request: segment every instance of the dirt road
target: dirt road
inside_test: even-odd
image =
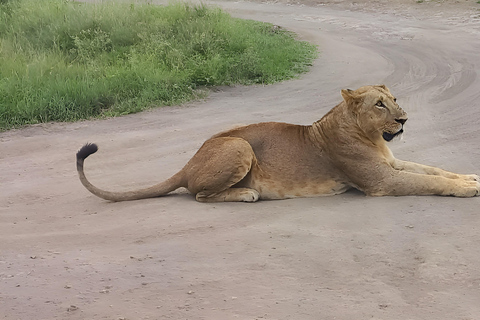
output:
[[[206,138],[233,125],[267,121],[282,121],[310,125],[341,100],[340,89],[385,82],[409,116],[404,140],[391,145],[397,158],[434,165],[462,173],[480,173],[480,12],[471,4],[456,5],[399,1],[392,7],[379,0],[369,5],[340,1],[325,1],[306,6],[268,3],[214,2],[238,17],[268,21],[297,32],[304,39],[318,44],[321,55],[310,72],[295,80],[271,86],[224,88],[210,95],[209,99],[179,107],[164,108],[122,118],[66,124],[48,124],[0,134],[0,319],[326,319],[450,319],[467,320],[480,319],[480,198],[464,199],[441,197],[401,197],[369,198],[356,191],[333,197],[242,203],[200,204],[185,192],[163,198],[113,204],[89,194],[78,181],[75,169],[75,152],[84,142],[97,142],[101,150],[86,161],[86,173],[97,186],[121,191],[151,184],[167,178],[184,165]]]

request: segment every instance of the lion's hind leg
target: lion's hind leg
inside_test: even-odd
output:
[[[249,188],[229,188],[225,190],[217,193],[202,192],[196,193],[196,200],[200,202],[223,202],[232,201],[237,202],[241,201],[246,202],[256,202],[259,198],[259,194],[256,190]]]
[[[192,193],[196,195],[196,200],[200,202],[212,202],[235,201],[256,202],[259,198],[259,194],[256,190],[249,188],[233,188],[231,187],[241,181],[249,172],[252,166],[256,161],[255,155],[249,143],[244,139],[232,137],[220,137],[207,140],[185,167],[184,169],[187,177],[188,185],[187,189]]]

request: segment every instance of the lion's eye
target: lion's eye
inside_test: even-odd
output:
[[[397,100],[396,98],[393,99],[395,103]]]
[[[385,106],[382,101],[378,101],[376,104],[377,107],[385,108]]]

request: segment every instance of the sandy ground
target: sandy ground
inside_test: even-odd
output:
[[[223,88],[211,94],[208,99],[179,107],[164,108],[122,118],[66,124],[48,124],[0,133],[0,319],[392,319],[480,319],[480,198],[464,199],[445,197],[401,197],[369,198],[356,191],[332,197],[241,203],[200,204],[184,192],[163,198],[121,203],[106,202],[88,193],[78,181],[75,169],[75,152],[85,141],[99,143],[100,151],[86,161],[86,173],[96,185],[120,191],[152,184],[177,172],[208,136],[237,124],[276,120],[309,125],[341,100],[340,89],[380,83],[388,84],[409,116],[404,140],[391,145],[397,158],[430,164],[461,173],[480,173],[480,6],[473,1],[423,2],[395,0],[391,7],[384,1],[357,2],[349,1],[310,1],[310,6],[282,3],[214,2],[236,16],[272,22],[297,32],[302,38],[318,44],[321,54],[311,71],[299,79],[271,86]]]

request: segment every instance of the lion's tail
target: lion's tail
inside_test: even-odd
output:
[[[77,170],[81,182],[85,187],[88,190],[95,195],[106,200],[115,201],[123,201],[134,200],[157,197],[165,195],[172,191],[176,190],[177,188],[185,186],[183,172],[181,171],[165,181],[148,188],[124,192],[111,192],[100,189],[90,183],[85,175],[83,166],[84,164],[84,160],[93,153],[97,152],[98,148],[96,144],[87,143],[76,153],[77,163]]]

